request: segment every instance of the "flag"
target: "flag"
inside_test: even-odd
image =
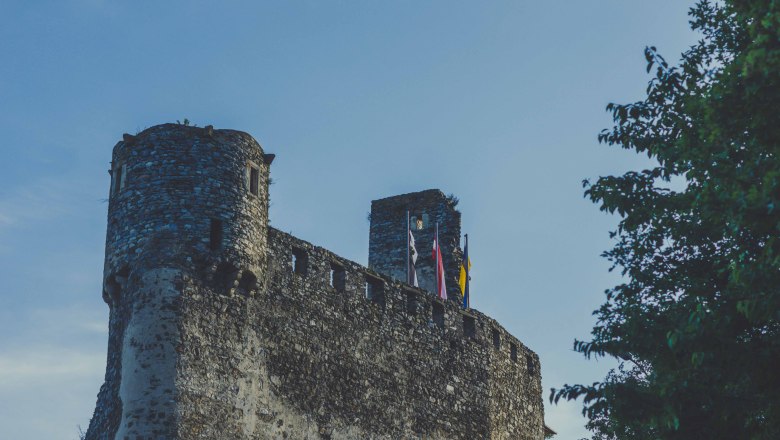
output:
[[[438,233],[438,223],[436,226],[435,236],[433,244],[433,254],[432,256],[435,261],[436,267],[436,278],[437,296],[442,299],[447,299],[447,294],[443,262]]]
[[[463,308],[470,308],[470,302],[469,287],[471,263],[468,253],[468,235],[465,235],[466,239],[462,261],[460,270],[459,283],[463,298]]]
[[[415,264],[417,259],[418,254],[415,247],[415,241],[411,229],[408,229],[408,244],[409,250],[408,273],[408,278],[407,283],[415,287],[419,287],[415,268]]]

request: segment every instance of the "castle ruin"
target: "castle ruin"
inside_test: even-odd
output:
[[[268,225],[269,171],[273,160],[250,135],[239,131],[163,124],[123,138],[113,149],[106,247],[103,298],[110,309],[107,368],[86,439],[241,439],[505,439],[542,440],[544,433],[539,357],[512,336],[498,322],[473,309],[461,309],[456,279],[460,262],[460,214],[440,190],[430,190],[372,201],[368,269]],[[451,301],[441,301],[431,293],[433,264],[428,256],[434,223],[438,221]],[[412,214],[420,257],[417,267],[421,288],[410,287],[406,281],[406,211]]]

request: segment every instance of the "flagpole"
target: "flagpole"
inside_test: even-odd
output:
[[[410,247],[409,249],[410,241],[410,214],[407,209],[407,221],[406,242],[406,272],[407,277],[406,280],[407,284],[411,284],[410,281]]]
[[[434,238],[436,246],[435,262],[436,270],[436,289],[437,289],[436,293],[437,297],[441,297],[440,275],[439,272],[438,256],[440,251],[440,246],[438,234],[438,222],[436,222],[435,231],[435,238]]]
[[[470,296],[469,287],[470,273],[469,266],[468,245],[468,234],[464,234],[465,240],[465,247],[466,251],[465,260],[462,264],[464,265],[466,276],[464,294],[464,308],[470,308]]]

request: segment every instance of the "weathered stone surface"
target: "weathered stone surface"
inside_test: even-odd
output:
[[[105,270],[104,297],[110,308],[109,345],[106,376],[87,435],[87,439],[488,439],[542,439],[543,415],[538,357],[493,320],[475,310],[463,311],[456,301],[440,301],[427,292],[396,281],[399,254],[405,267],[405,206],[425,210],[431,220],[438,219],[449,273],[459,264],[460,215],[438,189],[372,202],[370,270],[267,225],[269,158],[253,138],[242,132],[167,124],[148,129],[134,137],[132,146],[122,141],[114,149]],[[417,230],[420,253],[430,248],[428,231]],[[443,320],[434,319],[433,309],[443,311]],[[449,290],[458,294],[454,279]],[[400,225],[400,239],[393,237]]]

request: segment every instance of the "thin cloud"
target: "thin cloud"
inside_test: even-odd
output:
[[[40,327],[40,323],[49,323],[48,328],[44,328],[50,333],[60,332],[64,329],[72,329],[75,331],[85,331],[88,333],[96,333],[107,334],[108,330],[107,320],[102,312],[102,307],[97,307],[93,305],[77,304],[73,304],[58,308],[45,308],[31,310],[28,318],[30,323],[36,323],[36,327]]]
[[[105,354],[100,352],[93,352],[48,346],[37,346],[19,351],[0,353],[0,389],[44,383],[54,383],[86,377],[93,377],[100,374],[105,368]]]
[[[79,328],[87,332],[92,333],[103,334],[108,335],[108,327],[107,322],[101,321],[93,321],[91,322],[85,322],[79,323]]]
[[[28,184],[14,188],[0,195],[0,228],[12,226],[21,223],[59,218],[79,211],[79,200],[84,200],[83,194],[84,182],[79,182],[77,178],[69,178],[65,176],[57,176],[43,178]]]
[[[108,335],[107,317],[103,310],[102,303],[95,304],[73,304],[58,308],[45,308],[33,309],[20,316],[10,316],[6,318],[16,322],[15,328],[23,330],[17,334],[16,341],[20,343],[34,344],[38,341],[71,341],[75,344],[83,344],[86,338],[92,341],[95,335]],[[15,348],[21,348],[25,345],[16,345]]]

